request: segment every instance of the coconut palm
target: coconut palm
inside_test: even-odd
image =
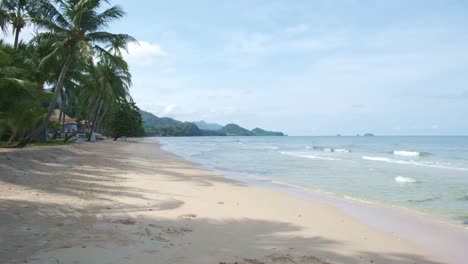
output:
[[[96,108],[93,112],[92,124],[90,132],[92,133],[97,126],[99,116],[107,112],[114,104],[117,100],[131,100],[129,93],[129,88],[131,84],[131,75],[128,70],[126,63],[122,60],[120,64],[115,63],[116,59],[112,60],[103,59],[97,63],[95,70],[96,76],[95,80],[98,80],[98,94]]]
[[[0,13],[0,27],[5,33],[8,25],[11,25],[12,31],[15,37],[14,44],[14,48],[17,49],[19,42],[19,36],[21,31],[29,24],[30,20],[29,11],[35,9],[37,1],[33,0],[2,0],[0,3],[0,9],[2,10]]]
[[[5,125],[11,130],[11,134],[8,145],[14,140],[18,134],[24,133],[35,126],[45,112],[41,104],[41,97],[47,95],[39,94],[35,83],[28,79],[28,71],[18,62],[23,60],[10,46],[0,42],[0,118],[3,122],[3,129]]]
[[[54,4],[49,1],[43,0],[37,0],[38,11],[31,14],[32,20],[36,27],[45,31],[37,34],[33,41],[38,43],[45,42],[52,43],[53,51],[43,59],[45,63],[48,59],[56,57],[59,54],[66,53],[66,58],[64,61],[57,81],[54,88],[54,94],[49,106],[47,114],[42,124],[23,140],[17,147],[24,147],[34,137],[46,128],[50,117],[56,104],[57,97],[61,93],[64,86],[65,79],[72,63],[78,58],[90,58],[97,55],[99,56],[114,57],[104,47],[113,43],[120,43],[124,44],[135,40],[127,34],[115,34],[103,31],[111,22],[124,16],[124,12],[120,7],[116,6],[105,8],[103,3],[108,1],[94,0],[54,0]]]
[[[5,33],[7,32],[8,22],[8,12],[4,9],[0,7],[0,29]]]

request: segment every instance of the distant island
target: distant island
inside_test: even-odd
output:
[[[188,136],[285,136],[285,134],[281,132],[269,131],[259,128],[255,128],[251,130],[246,129],[236,124],[228,124],[224,126],[219,124],[202,121],[192,122],[184,122],[167,117],[158,117],[151,113],[141,110],[140,111],[146,136],[169,136],[173,137]]]

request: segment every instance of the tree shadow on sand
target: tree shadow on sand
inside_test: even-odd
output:
[[[0,263],[101,263],[131,263],[131,259],[138,259],[137,263],[213,263],[217,264],[310,263],[322,264],[327,263],[434,263],[422,256],[395,253],[366,251],[355,253],[340,253],[340,248],[347,247],[342,242],[320,237],[306,237],[297,235],[303,227],[283,222],[249,219],[231,219],[217,220],[195,215],[183,215],[176,218],[158,218],[156,214],[146,214],[150,211],[173,211],[184,204],[176,195],[169,193],[171,198],[154,199],[147,203],[149,194],[156,198],[157,194],[144,189],[107,184],[128,180],[128,173],[145,176],[152,173],[160,174],[163,181],[189,181],[199,186],[209,186],[220,182],[242,187],[241,183],[227,180],[212,173],[192,170],[193,163],[175,160],[172,154],[161,154],[155,159],[145,143],[133,143],[131,147],[142,148],[137,152],[127,153],[123,144],[120,153],[109,153],[96,148],[92,154],[79,147],[67,148],[28,149],[27,152],[0,153],[0,182],[16,185],[38,194],[37,202],[18,200],[6,190],[0,201]],[[102,204],[90,206],[75,205],[60,201],[53,203],[38,199],[44,194],[78,198],[83,200],[94,199],[101,200]],[[128,205],[115,202],[115,197],[126,197],[143,201],[140,205]],[[86,155],[88,163],[83,162],[80,155]],[[89,155],[96,157],[89,161]],[[96,262],[95,256],[101,256]],[[32,159],[26,162],[25,157]]]
[[[0,201],[0,231],[2,235],[0,242],[0,258],[7,263],[55,263],[96,263],[94,257],[99,256],[99,263],[131,263],[131,259],[139,259],[139,263],[223,263],[227,264],[298,263],[313,263],[317,264],[334,263],[436,263],[421,256],[388,252],[379,252],[365,251],[352,254],[344,254],[339,251],[345,243],[321,237],[305,237],[296,234],[303,229],[290,223],[250,219],[231,219],[217,220],[194,215],[181,216],[175,219],[160,218],[143,214],[133,217],[125,215],[129,212],[135,213],[135,208],[119,208],[105,209],[98,207],[77,211],[58,204],[50,204],[38,202],[30,202]],[[174,201],[161,201],[161,207],[154,210],[171,210],[172,206],[164,207]],[[139,208],[140,212],[144,212],[147,208]],[[9,243],[13,238],[16,243]]]

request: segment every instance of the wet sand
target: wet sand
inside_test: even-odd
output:
[[[455,259],[447,259],[399,232],[391,232],[376,226],[332,203],[297,197],[280,190],[245,184],[225,178],[213,172],[199,169],[193,164],[160,149],[157,144],[148,142],[113,142],[109,141],[70,146],[31,148],[16,150],[0,150],[0,258],[3,263],[247,263],[457,263]]]

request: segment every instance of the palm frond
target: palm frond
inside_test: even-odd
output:
[[[57,31],[66,29],[70,27],[70,21],[50,2],[46,0],[38,0],[37,6],[37,12],[32,12],[31,17],[33,22],[37,27],[42,28],[48,30]],[[60,6],[65,6],[66,2],[54,0],[62,5]]]

